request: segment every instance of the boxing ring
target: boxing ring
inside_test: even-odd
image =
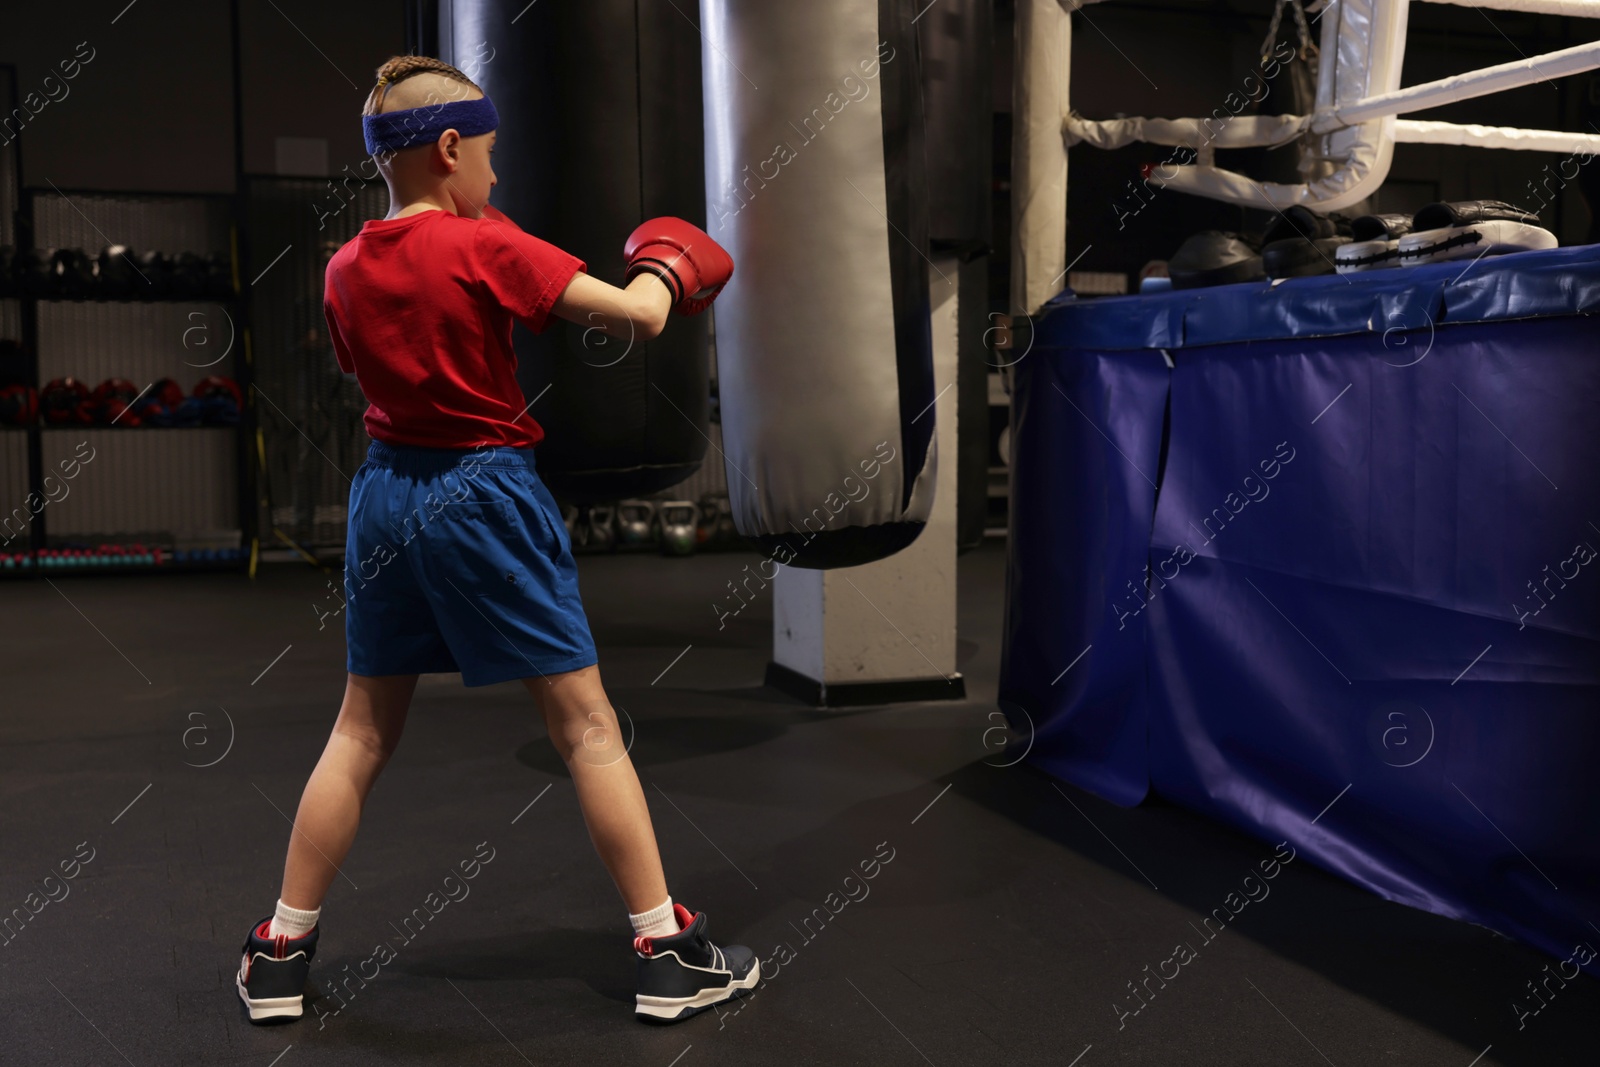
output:
[[[1048,304],[1014,370],[1011,539],[1000,699],[1017,730],[1032,729],[1032,763],[1118,804],[1135,805],[1153,791],[1272,843],[1287,839],[1314,862],[1388,899],[1484,925],[1567,959],[1575,942],[1600,939],[1600,774],[1600,479],[1594,464],[1600,452],[1600,245],[1378,272]]]
[[[1353,213],[1387,178],[1397,141],[1558,153],[1587,162],[1600,150],[1600,132],[1567,132],[1401,119],[1402,115],[1600,68],[1600,41],[1401,88],[1410,0],[1319,0],[1309,5],[1320,39],[1313,49],[1305,26],[1305,50],[1317,58],[1313,107],[1304,115],[1248,114],[1262,77],[1273,78],[1279,63],[1264,52],[1263,70],[1247,78],[1206,116],[1169,119],[1134,117],[1095,121],[1076,114],[1069,103],[1073,13],[1108,0],[1018,0],[1016,11],[1012,228],[1012,311],[1032,315],[1059,290],[1067,270],[1066,233],[1067,148],[1081,143],[1108,150],[1136,142],[1194,149],[1194,163],[1167,162],[1143,177],[1145,191],[1170,189],[1255,208],[1280,210],[1295,204],[1323,213],[1348,209]],[[1296,144],[1301,183],[1262,182],[1215,165],[1215,149]],[[1600,19],[1600,0],[1429,0],[1459,6]]]

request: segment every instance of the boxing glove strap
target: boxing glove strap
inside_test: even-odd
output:
[[[673,305],[679,303],[686,296],[684,282],[673,269],[672,263],[677,261],[682,255],[675,255],[672,262],[648,254],[654,249],[645,249],[629,262],[626,273],[626,278],[629,283],[641,272],[646,271],[655,275],[663,281],[671,292]]]

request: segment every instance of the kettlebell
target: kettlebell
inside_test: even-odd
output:
[[[693,554],[697,541],[698,507],[692,501],[670,500],[661,502],[658,507],[661,547],[663,554],[681,556]]]
[[[591,505],[588,511],[587,534],[586,542],[589,549],[596,552],[610,552],[616,547],[615,508],[611,505]]]
[[[654,538],[655,503],[651,501],[640,499],[627,499],[617,505],[617,525],[619,543],[625,547],[641,547],[649,544]]]

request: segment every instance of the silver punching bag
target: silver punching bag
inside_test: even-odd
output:
[[[736,275],[714,305],[718,378],[727,479],[736,528],[778,563],[813,568],[853,566],[886,557],[912,543],[924,527],[933,503],[935,402],[929,311],[925,169],[915,4],[898,0],[821,0],[795,5],[759,0],[701,0],[708,232],[734,256]]]
[[[455,0],[439,4],[439,51],[492,96],[501,119],[494,163],[498,181],[491,201],[523,229],[585,260],[587,273],[615,285],[624,285],[623,245],[630,231],[649,217],[672,215],[703,225],[704,193],[699,35],[691,20],[668,4],[615,0]],[[649,342],[612,339],[592,328],[554,318],[540,335],[514,328],[519,383],[546,435],[537,450],[538,473],[558,499],[578,505],[640,496],[677,484],[697,471],[707,448],[709,396],[708,316],[672,316],[663,334]]]

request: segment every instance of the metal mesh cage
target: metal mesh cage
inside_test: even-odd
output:
[[[289,542],[314,552],[343,548],[350,480],[364,458],[369,441],[361,422],[366,403],[357,383],[340,372],[327,333],[323,307],[324,272],[331,255],[358,232],[367,219],[382,217],[387,208],[387,189],[380,183],[341,182],[336,192],[328,180],[260,176],[250,179],[248,216],[250,262],[245,274],[256,281],[252,289],[253,357],[264,472],[261,517],[264,547]]]
[[[231,206],[227,196],[141,193],[113,193],[66,190],[48,186],[28,189],[33,198],[34,242],[37,248],[79,248],[94,254],[106,244],[121,243],[140,251],[187,252],[229,254]]]

